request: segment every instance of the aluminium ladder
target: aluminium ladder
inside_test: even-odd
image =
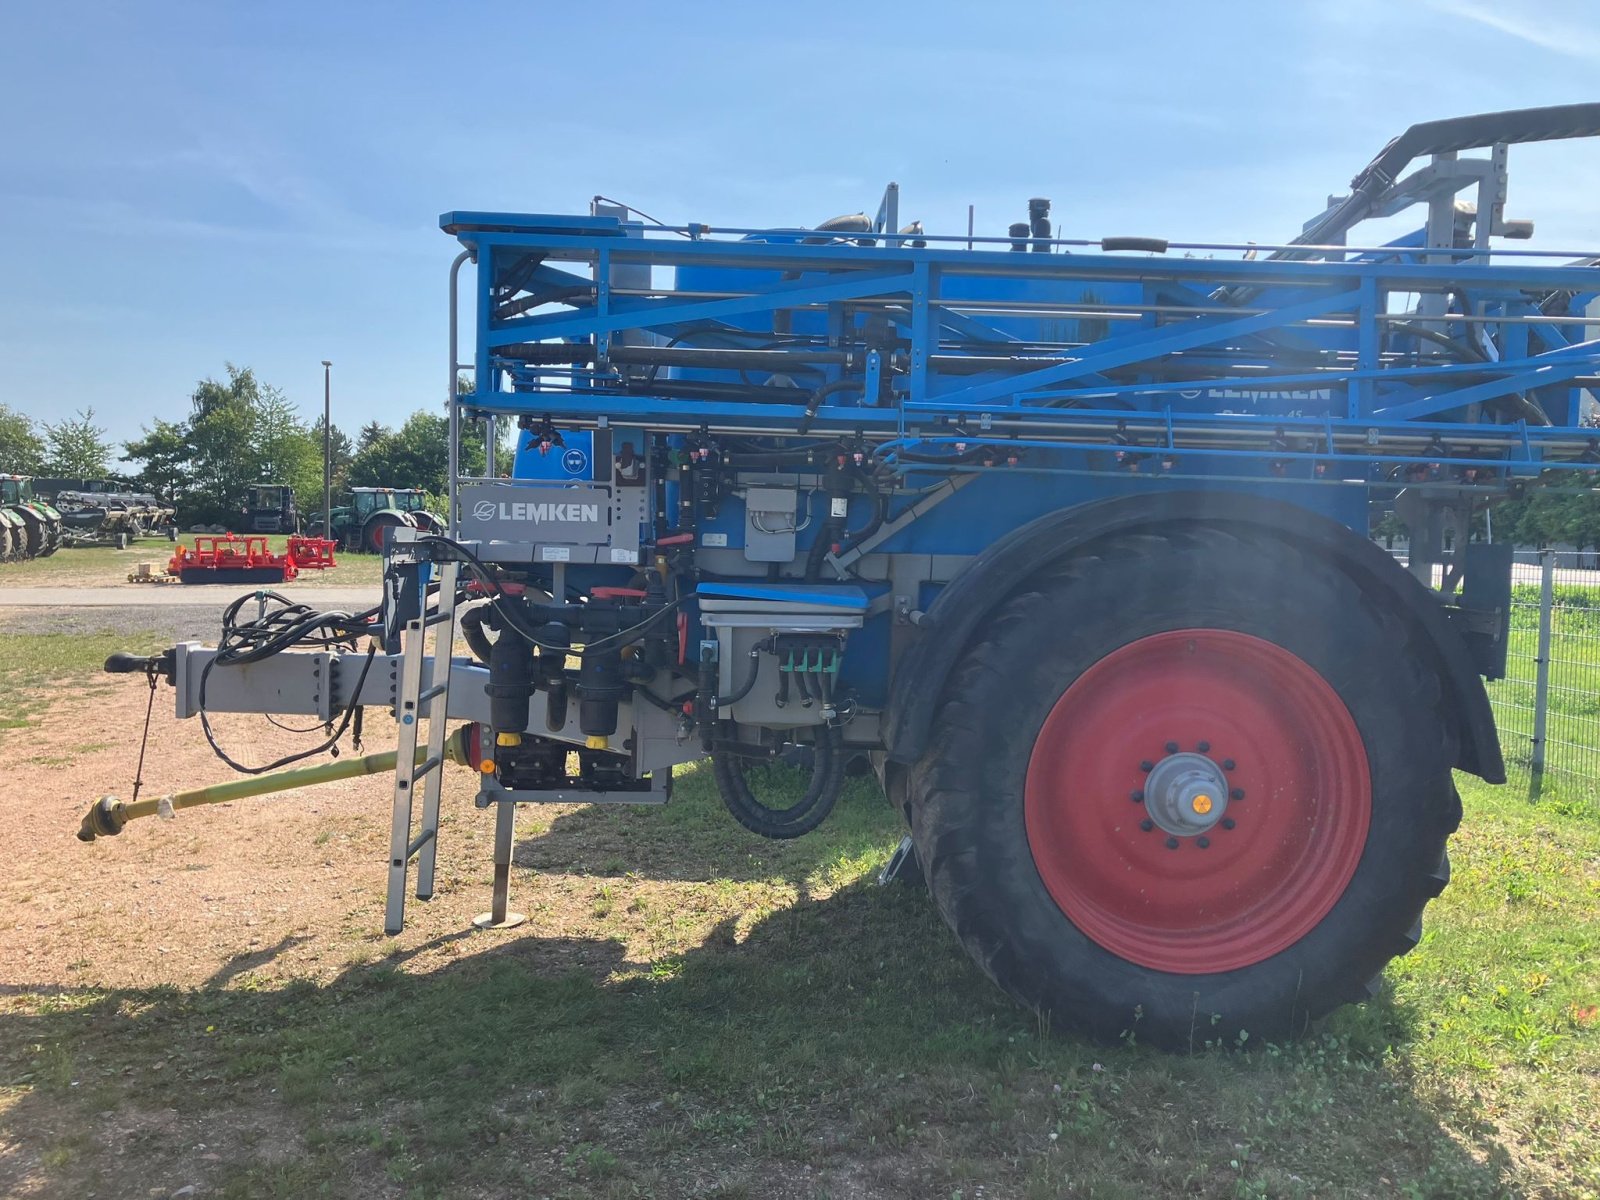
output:
[[[403,632],[402,661],[396,709],[399,731],[396,762],[385,924],[386,934],[398,934],[403,928],[408,865],[413,856],[417,858],[416,898],[424,901],[433,895],[443,771],[447,733],[448,695],[453,647],[457,628],[457,587],[459,563],[440,563],[437,608],[408,621]],[[411,834],[414,795],[420,780],[423,794],[420,828],[414,839]],[[428,630],[437,627],[432,655],[427,648]],[[425,741],[420,727],[427,722]],[[419,759],[419,742],[426,749]]]

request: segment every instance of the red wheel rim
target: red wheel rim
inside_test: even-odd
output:
[[[1214,628],[1152,634],[1119,648],[1094,664],[1066,689],[1044,721],[1029,762],[1024,797],[1027,838],[1040,876],[1063,913],[1091,940],[1123,959],[1163,972],[1198,974],[1241,969],[1284,950],[1309,933],[1341,897],[1362,855],[1370,823],[1371,783],[1364,742],[1345,704],[1318,672],[1284,648],[1250,635]],[[1150,772],[1176,749],[1190,763],[1203,756],[1230,790],[1223,818],[1199,835],[1176,836],[1150,819],[1160,811],[1142,797]]]

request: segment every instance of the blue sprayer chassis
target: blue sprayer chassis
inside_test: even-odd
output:
[[[1396,138],[1295,240],[1271,247],[1054,236],[1048,199],[1029,200],[1004,236],[937,236],[902,220],[894,184],[876,209],[800,230],[660,225],[599,196],[585,215],[450,212],[440,222],[464,247],[450,271],[450,526],[448,536],[401,530],[387,552],[385,603],[371,614],[230,615],[221,648],[183,645],[145,665],[176,683],[180,716],[222,709],[312,712],[333,723],[378,704],[400,720],[387,929],[399,931],[412,858],[418,896],[432,895],[443,761],[470,761],[498,818],[495,903],[483,924],[505,924],[515,803],[667,800],[674,766],[707,757],[728,811],[755,834],[797,837],[826,820],[849,768],[873,769],[911,829],[893,870],[922,879],[983,970],[1061,1028],[1187,1046],[1195,1031],[1283,1036],[1370,990],[1388,959],[1416,944],[1423,907],[1449,878],[1445,842],[1461,817],[1450,771],[1505,778],[1483,680],[1504,671],[1510,551],[1487,535],[1495,501],[1553,481],[1589,488],[1600,453],[1589,412],[1600,344],[1588,338],[1598,279],[1594,255],[1506,248],[1531,228],[1504,215],[1509,146],[1600,132],[1600,104],[1433,121]],[[463,478],[456,455],[466,422],[515,423],[515,460]],[[1374,516],[1393,511],[1410,529],[1410,562],[1402,567],[1368,537]],[[1361,222],[1415,210],[1417,230],[1376,247],[1350,237]],[[459,347],[458,288],[466,266],[475,282],[470,358]],[[106,801],[85,830],[114,832],[131,812]]]

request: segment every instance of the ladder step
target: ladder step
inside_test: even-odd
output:
[[[439,767],[442,761],[441,756],[432,756],[417,766],[412,776],[413,781],[420,779]]]
[[[435,698],[444,694],[447,690],[447,683],[441,683],[430,687],[422,691],[418,698],[419,705],[427,702]]]
[[[429,626],[436,625],[453,619],[455,614],[453,606],[452,608],[438,610],[426,617],[425,624]]]
[[[406,857],[408,861],[412,857],[424,846],[434,839],[437,831],[431,830],[425,830],[409,843]]]

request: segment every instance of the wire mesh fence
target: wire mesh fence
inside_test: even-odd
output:
[[[1550,785],[1563,790],[1600,789],[1600,556],[1585,551],[1517,551],[1514,566],[1507,677],[1488,685],[1509,773],[1526,780],[1535,793]]]
[[[1517,550],[1514,554],[1508,654],[1505,678],[1487,684],[1510,780],[1525,783],[1534,795],[1549,787],[1564,791],[1600,794],[1600,551],[1552,550]],[[1386,548],[1403,562],[1407,550],[1389,543]],[[1442,568],[1435,567],[1433,583],[1440,584]]]

